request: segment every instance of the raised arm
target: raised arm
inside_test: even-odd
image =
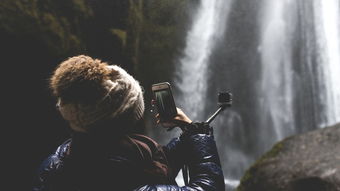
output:
[[[224,178],[216,145],[211,127],[203,123],[192,123],[187,132],[186,132],[178,139],[173,140],[166,148],[168,149],[167,154],[171,157],[172,163],[177,171],[178,171],[185,162],[189,167],[190,180],[187,186],[180,187],[176,185],[145,185],[135,190],[138,191],[225,191]]]

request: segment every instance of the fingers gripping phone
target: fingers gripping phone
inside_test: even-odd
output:
[[[177,115],[177,111],[174,99],[172,93],[170,83],[166,82],[162,82],[162,83],[153,84],[152,86],[152,90],[157,109],[160,117],[160,121],[163,122],[168,121],[172,119]]]

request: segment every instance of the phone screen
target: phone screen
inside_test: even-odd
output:
[[[170,89],[164,89],[162,90],[158,90],[154,92],[155,97],[157,105],[157,108],[161,118],[164,120],[165,119],[170,119],[176,115],[177,113],[176,107],[171,93]]]

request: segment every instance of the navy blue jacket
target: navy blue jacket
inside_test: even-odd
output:
[[[42,164],[39,170],[37,179],[33,191],[85,191],[96,190],[101,191],[110,190],[125,191],[123,190],[149,191],[224,191],[224,179],[215,142],[213,135],[199,134],[189,136],[184,136],[174,139],[167,145],[162,148],[166,157],[164,160],[171,169],[170,176],[166,182],[162,182],[148,177],[138,171],[138,165],[136,165],[134,160],[124,155],[124,157],[115,155],[107,155],[105,162],[101,161],[96,161],[95,157],[82,155],[76,160],[71,160],[69,156],[70,146],[73,140],[71,139],[60,145],[56,152],[47,158]],[[181,187],[176,184],[175,177],[184,164],[188,165],[189,169],[190,179],[189,185]],[[93,147],[94,152],[101,149]],[[96,164],[95,166],[89,164]],[[84,163],[81,165],[77,164]]]

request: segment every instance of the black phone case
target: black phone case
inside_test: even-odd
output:
[[[153,84],[152,87],[153,95],[156,102],[157,110],[159,113],[161,122],[162,121],[166,121],[170,120],[176,116],[177,115],[177,111],[176,106],[172,92],[170,83],[166,82],[161,82],[163,83]]]

